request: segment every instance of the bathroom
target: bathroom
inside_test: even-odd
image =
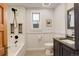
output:
[[[7,30],[8,35],[7,33],[8,38],[7,36],[8,41],[7,39],[8,45],[8,56],[53,56],[54,52],[53,50],[54,44],[53,40],[55,40],[52,38],[62,38],[60,37],[64,38],[67,36],[65,35],[70,35],[70,37],[73,33],[74,35],[74,30],[72,29],[68,29],[67,26],[67,11],[72,8],[74,7],[74,3],[7,3],[8,7],[8,13],[7,28],[8,32]]]
[[[47,27],[46,24],[46,20],[49,19],[53,20],[53,9],[51,8],[44,8],[38,7],[42,4],[33,4],[34,5],[39,5],[35,7],[36,6],[32,6],[32,4],[28,4],[27,3],[25,4],[26,8],[22,6],[19,5],[25,5],[23,4],[8,4],[10,5],[9,8],[8,13],[10,17],[7,18],[9,19],[8,22],[9,22],[8,25],[9,29],[8,27],[9,36],[8,34],[9,38],[8,36],[9,40],[9,44],[7,45],[10,45],[10,49],[12,47],[12,50],[11,51],[14,49],[15,51],[15,52],[11,53],[13,52],[10,52],[10,51],[8,48],[9,54],[10,55],[15,55],[20,53],[17,52],[19,48],[17,47],[13,48],[15,47],[12,46],[15,46],[17,43],[17,45],[21,44],[20,47],[21,45],[24,46],[25,44],[25,47],[21,47],[20,49],[25,49],[27,54],[27,51],[32,51],[32,50],[36,51],[34,50],[39,51],[45,50],[45,48],[44,44],[47,43],[53,43],[53,38],[52,40],[53,36],[52,38],[53,34],[52,33],[53,27],[51,23],[51,26]],[[13,23],[12,19],[13,21],[13,11],[10,9],[13,8],[17,9],[16,14],[17,22],[18,24],[22,24],[23,28],[22,29],[23,33],[18,34],[18,30],[17,28],[16,33],[11,34],[10,26],[12,25],[9,25]],[[33,28],[32,17],[32,13],[39,13],[40,14],[39,27],[40,28]],[[20,37],[17,39],[18,42],[15,44],[14,43],[16,40],[15,38],[14,40],[14,36],[17,35]],[[30,5],[28,8],[27,5]],[[15,50],[15,49],[15,48],[17,49]]]
[[[51,5],[49,4],[51,6],[47,6],[41,3],[32,4],[28,3],[24,4],[8,4],[9,6],[8,13],[10,17],[7,18],[9,19],[8,22],[9,22],[8,24],[8,28],[9,32],[8,30],[9,36],[8,34],[9,44],[8,42],[9,47],[8,51],[9,55],[24,55],[24,53],[27,55],[29,55],[31,52],[28,51],[38,51],[42,52],[44,51],[43,55],[48,54],[49,56],[50,52],[47,48],[48,48],[52,47],[53,49],[53,38],[56,37],[65,37],[66,35],[66,31],[67,33],[66,28],[66,20],[62,20],[65,19],[66,19],[66,12],[68,9],[73,7],[73,6],[72,2],[71,4],[63,4],[65,3],[60,4],[56,4],[52,3]],[[13,8],[17,9],[16,14],[17,22],[18,24],[22,24],[22,30],[23,32],[19,34],[18,32],[18,28],[17,28],[15,33],[13,34],[12,35],[10,31],[10,27],[13,21],[12,22],[13,18],[13,11],[10,9]],[[39,26],[37,26],[37,28],[32,27],[34,26],[33,23],[33,14],[39,14],[39,18],[38,22]],[[14,43],[16,40],[14,37],[16,35],[18,35],[19,38],[17,40],[18,42],[16,44]],[[51,24],[47,25],[47,21],[51,22]],[[35,54],[37,55],[37,54],[39,55],[40,53]],[[59,22],[63,21],[62,22],[62,23]],[[70,29],[71,33],[72,33],[72,32]],[[12,52],[13,50],[13,54]],[[58,16],[59,15],[61,16]]]

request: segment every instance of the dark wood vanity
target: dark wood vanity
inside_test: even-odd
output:
[[[76,37],[72,38],[67,38],[69,37],[63,38],[54,38],[54,56],[79,56],[79,4],[77,3],[75,3],[74,6],[74,25],[75,23],[74,30],[74,36]],[[74,39],[76,40],[73,40]]]
[[[73,41],[72,40],[71,44],[64,41],[68,40],[70,39],[63,39],[62,41],[60,37],[60,39],[56,38],[55,40],[54,38],[54,56],[79,56],[79,50],[75,48],[75,42]]]

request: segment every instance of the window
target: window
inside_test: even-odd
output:
[[[32,20],[33,28],[39,28],[39,23],[40,17],[40,13],[32,13]]]

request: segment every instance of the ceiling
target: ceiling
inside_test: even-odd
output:
[[[58,5],[60,4],[58,3],[52,3],[48,6],[43,6],[44,3],[10,3],[7,5],[12,6],[19,6],[27,8],[54,8]],[[49,4],[49,3],[48,2],[48,4]]]

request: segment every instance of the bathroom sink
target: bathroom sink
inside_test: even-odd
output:
[[[64,40],[68,38],[66,38],[59,38],[59,40]]]
[[[65,39],[67,40],[63,40],[61,41],[69,44],[74,44],[75,42],[71,40]]]
[[[65,38],[59,38],[59,40],[73,40],[74,42],[75,38],[71,37],[67,37]]]

